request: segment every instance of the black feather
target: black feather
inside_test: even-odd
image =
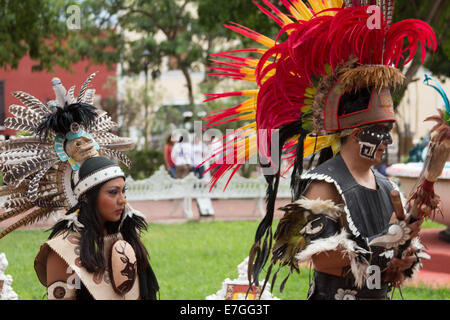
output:
[[[65,134],[70,131],[70,126],[74,121],[88,129],[92,127],[98,115],[94,106],[83,103],[76,103],[68,105],[67,102],[64,108],[57,107],[56,112],[46,115],[43,120],[38,126],[35,131],[36,134],[40,136],[41,139],[46,139],[50,130],[51,130],[58,134]]]
[[[252,270],[253,276],[251,282],[258,286],[258,278],[260,273],[267,261],[272,247],[272,225],[274,213],[274,209],[279,183],[280,175],[279,168],[276,168],[275,174],[265,175],[265,178],[268,184],[266,195],[266,214],[258,226],[255,237],[255,243],[260,243],[261,239],[264,238],[261,250],[257,252],[254,262],[249,260],[249,264],[252,263]],[[301,125],[301,120],[282,127],[279,132],[279,143],[278,162],[272,161],[269,163],[276,163],[280,165],[282,149],[287,140],[296,135],[300,134],[301,136],[297,152],[297,157],[301,157],[301,160],[297,159],[298,167],[297,172],[301,166],[302,168],[303,160],[303,140],[308,132],[303,129]],[[291,180],[291,186],[294,186],[294,182]],[[268,271],[272,271],[270,267]]]

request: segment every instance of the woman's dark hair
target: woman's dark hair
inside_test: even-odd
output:
[[[91,273],[105,271],[107,264],[104,257],[103,248],[103,242],[104,232],[100,220],[100,214],[97,208],[97,200],[100,189],[107,181],[94,187],[85,193],[86,198],[79,201],[77,205],[67,211],[67,215],[79,209],[78,220],[84,227],[81,231],[80,258],[84,268]],[[149,254],[140,239],[140,230],[147,230],[147,223],[143,218],[133,214],[132,218],[127,218],[124,220],[120,230],[124,240],[128,242],[133,248],[135,252],[137,260],[137,272],[139,276],[140,292],[141,299],[152,300],[156,300],[156,293],[160,290],[157,281],[149,262]],[[66,220],[62,220],[53,227],[49,239],[61,232],[69,229]],[[105,222],[105,230],[107,234],[113,234],[119,231],[120,220],[117,222]]]
[[[174,145],[174,141],[172,139],[172,135],[168,135],[166,138],[166,139],[165,143],[169,145]]]

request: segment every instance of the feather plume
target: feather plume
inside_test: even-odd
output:
[[[26,131],[32,133],[36,128],[34,122],[27,119],[19,118],[12,118],[10,117],[5,120],[5,126],[10,129],[21,131]]]
[[[1,164],[5,164],[8,160],[11,160],[19,162],[26,158],[46,157],[47,159],[50,155],[55,156],[54,151],[52,155],[52,150],[44,149],[12,149],[14,150],[9,150],[5,151],[0,154],[0,162]]]
[[[0,196],[4,196],[16,193],[21,193],[26,191],[27,190],[27,186],[24,184],[23,184],[16,187],[10,186],[0,186]]]
[[[92,105],[94,104],[95,94],[96,89],[87,89],[85,93],[83,99],[80,101],[83,103]]]
[[[105,112],[104,112],[99,115],[98,116],[95,121],[92,125],[96,132],[107,131],[117,127],[117,124],[113,121],[112,121],[110,116]]]
[[[44,115],[52,112],[50,108],[33,96],[27,93],[20,91],[15,91],[17,92],[13,92],[13,95],[19,99],[23,104],[31,110],[39,114]]]
[[[116,139],[106,142],[99,142],[99,144],[100,148],[104,149],[108,149],[123,152],[121,151],[125,151],[130,150],[134,148],[134,143],[132,139],[124,138],[117,138],[116,136]]]
[[[96,109],[94,106],[82,103],[74,103],[76,104],[66,105],[62,108],[57,107],[56,112],[46,115],[43,120],[35,130],[36,134],[46,139],[51,131],[58,134],[65,134],[70,131],[71,124],[75,122],[83,125],[86,129],[90,129],[94,124],[97,117]]]
[[[4,202],[2,206],[6,209],[12,209],[18,207],[20,207],[28,203],[30,203],[29,199],[26,197],[15,197],[11,199],[8,199]]]
[[[28,190],[28,197],[29,201],[34,202],[35,202],[38,197],[39,187],[39,183],[41,179],[46,173],[49,168],[54,164],[57,162],[55,161],[51,162],[48,162],[46,166],[42,167],[40,171],[34,176],[30,183]]]
[[[1,214],[0,215],[0,222],[15,216],[20,214],[34,207],[34,204],[27,202],[27,203],[20,206],[18,206]]]
[[[99,143],[100,144],[108,144],[116,142],[121,139],[118,136],[112,133],[104,131],[99,131],[101,132],[94,132],[92,135],[95,141]]]
[[[82,103],[82,101],[85,95],[86,91],[87,90],[90,83],[93,78],[96,74],[98,72],[94,72],[86,79],[81,88],[77,98],[77,103]]]
[[[66,208],[67,210],[68,204],[67,206],[65,195],[63,198],[63,194],[62,192],[58,192],[50,195],[47,197],[42,197],[35,200],[34,203],[37,206],[43,208],[53,208],[51,209]]]
[[[4,179],[6,183],[13,185],[17,185],[25,178],[41,170],[44,168],[56,163],[59,160],[55,159],[47,159],[39,161],[35,161],[34,159],[29,159],[14,167],[8,172],[4,175]]]
[[[9,226],[0,232],[0,239],[4,237],[6,235],[20,227],[25,225],[32,224],[45,217],[49,215],[55,209],[51,208],[40,208],[36,209],[32,212],[26,215],[26,216],[15,223]]]
[[[104,148],[100,148],[99,152],[105,156],[111,158],[113,158],[119,160],[123,163],[129,168],[130,168],[131,164],[131,162],[129,158],[124,154],[121,152],[111,149]]]
[[[68,100],[68,104],[72,104],[76,103],[76,100],[74,96],[75,85],[73,85],[68,91],[66,97],[67,102]],[[90,104],[89,102],[88,104]]]
[[[25,147],[34,148],[39,148],[48,147],[44,145],[48,141],[41,141],[38,137],[34,136],[30,136],[32,137],[20,137],[4,141],[0,141],[0,150],[4,151],[5,150],[10,150],[16,148],[27,148]]]
[[[58,78],[53,78],[52,81],[52,87],[55,94],[55,98],[57,103],[59,107],[63,107],[67,102],[66,101],[66,94],[67,92],[65,88],[62,84],[60,79]]]
[[[39,114],[30,109],[27,109],[26,107],[14,104],[9,107],[9,112],[17,118],[25,118],[31,122],[32,122],[34,127],[38,127],[37,126],[42,118]]]

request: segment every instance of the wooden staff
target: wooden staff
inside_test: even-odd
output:
[[[392,190],[390,195],[394,207],[394,211],[398,220],[403,220],[405,219],[405,215],[403,205],[401,199],[400,192],[396,190]]]

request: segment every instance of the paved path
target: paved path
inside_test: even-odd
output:
[[[422,283],[435,287],[446,286],[450,288],[450,244],[442,241],[438,239],[438,233],[443,229],[426,229],[421,232],[421,240],[426,246],[432,260],[423,260],[423,267],[416,278],[411,283],[416,286]],[[148,221],[155,223],[181,223],[189,220],[183,214],[181,201],[169,200],[171,201],[139,201],[131,202],[132,206],[146,215]],[[208,220],[260,220],[261,216],[258,207],[258,203],[254,200],[212,200],[215,213],[214,217],[202,217],[201,219]],[[49,228],[54,222],[52,218],[45,221],[41,221],[32,228]],[[195,201],[192,202],[193,219],[201,218]],[[276,209],[290,202],[288,199],[281,199],[276,202]],[[283,213],[277,210],[274,217],[279,219]],[[5,223],[0,223],[0,229],[5,227]]]

